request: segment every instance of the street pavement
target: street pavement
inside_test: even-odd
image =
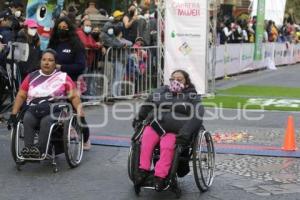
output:
[[[94,145],[89,152],[85,152],[82,164],[77,168],[69,169],[63,154],[58,157],[59,173],[53,174],[51,166],[48,162],[26,164],[21,171],[17,171],[10,153],[10,135],[4,124],[0,124],[0,200],[58,200],[62,199],[113,200],[137,199],[141,200],[160,199],[175,199],[175,195],[170,192],[159,193],[149,190],[142,190],[140,197],[136,197],[131,183],[127,175],[127,160],[128,148],[111,147]],[[181,199],[228,200],[261,200],[278,200],[300,200],[300,160],[295,158],[265,157],[260,156],[217,154],[216,159],[216,176],[213,184],[208,192],[200,193],[196,186],[192,172],[185,177],[178,180],[183,193]],[[300,112],[254,112],[240,113],[231,109],[218,110],[208,109],[207,112],[215,112],[215,118],[209,119],[206,113],[205,127],[214,134],[242,133],[248,136],[235,141],[224,141],[230,143],[267,145],[278,146],[282,145],[287,117],[292,114],[295,118],[295,123],[298,143],[299,145]],[[115,110],[125,109],[139,103],[130,101],[118,106],[114,105],[104,105],[86,108],[88,124],[99,125],[91,128],[91,135],[130,136],[132,132],[131,124],[132,112],[117,113],[118,121],[113,116]],[[216,82],[216,88],[228,88],[239,84],[273,85],[293,87],[300,87],[298,75],[300,71],[300,65],[282,67],[275,71],[261,71],[237,76],[225,81],[221,80]],[[245,115],[260,118],[256,120],[249,120]],[[101,123],[106,121],[105,126],[101,127]],[[224,120],[224,116],[233,118]]]

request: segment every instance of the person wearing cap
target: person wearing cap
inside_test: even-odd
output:
[[[40,42],[39,37],[37,33],[38,24],[37,23],[34,19],[26,19],[24,23],[24,28],[21,29],[18,33],[16,40],[18,42],[27,43],[29,46],[29,56],[27,61],[25,62],[19,62],[19,66],[22,80],[26,77],[26,75],[35,70],[38,69],[39,65],[39,60],[41,53],[39,46],[40,48]]]
[[[107,32],[108,29],[112,27],[114,28],[115,27],[120,27],[122,30],[122,32],[124,28],[124,24],[122,20],[124,15],[124,12],[119,11],[121,10],[116,10],[115,12],[114,10],[112,17],[113,15],[113,20],[111,20],[105,23],[103,27],[102,26],[102,30],[104,33]]]
[[[3,38],[2,39],[2,43],[4,44],[8,44],[8,42],[12,41],[14,37],[13,38],[13,33],[10,27],[11,27],[11,23],[12,23],[10,19],[11,13],[7,10],[0,12],[0,34],[1,34]]]
[[[6,66],[7,61],[6,58],[9,49],[7,45],[10,41],[13,41],[13,33],[11,29],[10,30],[11,23],[10,18],[9,20],[10,14],[8,10],[6,10],[1,12],[0,13],[0,34],[1,38],[0,45],[0,66]]]
[[[96,2],[94,0],[90,0],[88,4],[88,8],[85,9],[84,14],[86,14],[91,15],[89,14],[95,15],[99,14],[99,11],[96,7]]]

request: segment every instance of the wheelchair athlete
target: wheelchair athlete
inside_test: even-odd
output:
[[[54,122],[53,116],[51,116],[51,113],[58,116],[59,110],[54,110],[50,111],[50,103],[69,99],[78,115],[81,117],[81,122],[86,124],[83,113],[80,108],[81,101],[74,83],[67,74],[56,70],[56,53],[53,49],[48,49],[43,52],[41,60],[40,69],[29,74],[22,83],[19,91],[17,95],[13,106],[12,113],[8,122],[11,125],[16,126],[17,122],[17,115],[20,111],[25,101],[27,109],[25,112],[23,119],[24,129],[24,137],[25,147],[20,151],[24,158],[39,158],[42,154],[46,153],[46,147],[51,126]],[[39,127],[39,137],[38,146],[34,145],[34,136],[36,128]]]
[[[160,150],[160,158],[156,163],[154,170],[154,186],[157,191],[162,191],[167,186],[165,181],[171,168],[176,144],[188,144],[191,142],[193,133],[199,131],[202,126],[202,118],[204,113],[204,109],[201,103],[200,95],[197,95],[194,85],[192,84],[188,73],[182,70],[176,70],[171,75],[169,86],[164,86],[150,95],[142,106],[138,114],[138,117],[134,119],[133,126],[136,130],[143,124],[147,124],[142,132],[140,151],[140,160],[138,173],[135,176],[135,185],[142,185],[150,174],[150,170],[153,152],[157,144],[159,144]],[[160,113],[160,117],[156,115]]]

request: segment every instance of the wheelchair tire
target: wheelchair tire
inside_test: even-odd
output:
[[[132,155],[133,157],[132,147],[130,147],[128,157],[127,166],[128,172],[128,176],[131,181],[134,181],[133,170],[132,166],[133,160]]]
[[[20,141],[17,137],[17,133],[21,130],[23,129],[24,130],[23,124],[19,122],[16,127],[13,127],[11,131],[11,152],[13,160],[15,161],[17,165],[19,165],[23,163],[24,161],[18,159],[18,153],[20,152],[17,152],[17,145],[19,145],[18,148],[20,151]],[[21,133],[18,133],[19,137],[20,137]]]
[[[215,152],[214,147],[213,140],[210,133],[207,131],[200,131],[198,135],[195,139],[193,146],[192,154],[193,168],[195,181],[198,188],[201,192],[203,192],[207,191],[212,184],[213,182],[214,177],[215,161]]]
[[[71,168],[74,168],[78,166],[81,162],[83,154],[83,135],[81,131],[81,129],[77,121],[77,120],[76,116],[72,116],[70,119],[65,121],[64,124],[64,128],[63,139],[65,156],[68,163]]]
[[[14,161],[17,162],[17,152],[16,150],[17,138],[16,138],[18,126],[16,127],[14,127],[11,132],[11,153]]]
[[[135,178],[136,170],[138,170],[139,164],[139,155],[140,153],[139,144],[140,146],[139,142],[133,142],[130,148],[128,158],[128,166],[127,164],[128,171],[128,175],[130,179],[134,184],[135,182]]]

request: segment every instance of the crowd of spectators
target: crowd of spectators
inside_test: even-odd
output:
[[[150,13],[150,5],[138,5],[137,1],[133,0],[126,10],[115,10],[109,14],[106,10],[96,8],[96,0],[89,0],[85,10],[79,12],[80,6],[73,3],[66,5],[60,14],[54,17],[55,24],[51,32],[48,48],[54,49],[58,54],[57,68],[67,73],[75,82],[82,73],[88,73],[96,59],[103,59],[109,47],[122,48],[148,46],[155,46],[157,34],[157,12]],[[7,58],[7,53],[6,48],[9,42],[21,42],[29,44],[29,58],[27,62],[21,63],[22,66],[21,75],[23,79],[27,74],[37,69],[39,65],[39,59],[41,55],[40,44],[38,33],[38,22],[33,19],[26,19],[25,6],[18,1],[12,1],[7,9],[0,11],[0,66],[6,66]]]
[[[256,16],[248,20],[236,19],[232,17],[225,17],[218,19],[217,28],[218,44],[235,43],[254,43],[256,35],[256,27],[257,21]],[[282,25],[275,24],[275,22],[271,20],[265,20],[263,42],[280,42],[299,43],[300,39],[300,26],[290,17],[285,17]]]

